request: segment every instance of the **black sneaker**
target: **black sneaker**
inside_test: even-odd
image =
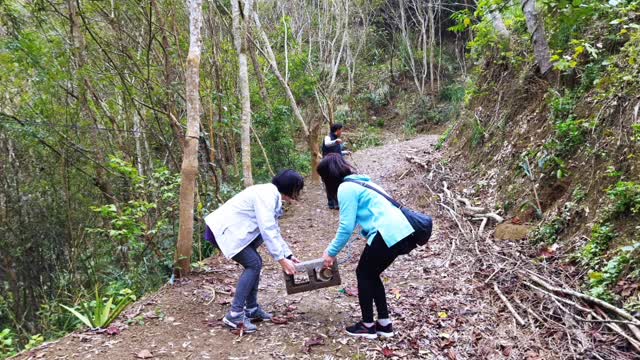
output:
[[[370,327],[366,327],[362,322],[359,322],[354,325],[346,327],[346,332],[350,335],[359,337],[363,337],[369,339],[377,339],[376,327],[375,325]]]
[[[385,326],[383,326],[378,322],[376,322],[375,326],[377,335],[387,338],[392,337],[394,334],[392,324],[390,323]]]

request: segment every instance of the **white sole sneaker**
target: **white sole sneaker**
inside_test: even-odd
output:
[[[360,333],[362,334],[351,333],[347,331],[346,333],[351,336],[358,337],[367,338],[365,339],[370,339],[372,340],[377,338],[377,334],[368,334]]]
[[[394,332],[387,333],[383,332],[377,332],[377,335],[381,337],[388,338],[392,337],[394,336]]]
[[[237,329],[238,327],[238,325],[227,319],[226,315],[224,318],[223,316],[223,323],[229,327],[233,329]],[[252,328],[246,328],[245,326],[244,331],[246,333],[251,333],[256,331],[258,329]]]

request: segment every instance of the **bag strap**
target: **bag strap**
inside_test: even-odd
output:
[[[396,207],[402,209],[403,205],[388,195],[374,187],[370,185],[360,181],[349,179],[344,179],[345,182],[349,182],[357,184],[373,191],[379,194],[389,201],[390,202]]]

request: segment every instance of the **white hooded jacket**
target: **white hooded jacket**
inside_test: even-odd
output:
[[[290,249],[282,237],[277,219],[283,214],[281,195],[274,184],[261,184],[248,187],[236,195],[213,212],[205,217],[205,223],[211,230],[221,251],[226,258],[231,258],[241,251],[260,235],[272,257],[277,261],[292,254]]]

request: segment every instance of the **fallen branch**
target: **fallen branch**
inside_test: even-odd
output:
[[[489,218],[484,218],[482,221],[482,222],[479,229],[479,236],[482,237],[483,235],[484,229],[487,223],[488,219]]]
[[[507,307],[512,314],[513,316],[516,320],[521,326],[525,326],[527,324],[526,323],[520,316],[513,307],[512,305],[506,297],[500,290],[495,282],[493,282],[493,285],[494,289],[500,298]]]
[[[455,198],[456,200],[465,204],[465,210],[466,210],[472,213],[472,215],[476,213],[486,213],[488,210],[485,208],[472,206],[471,202],[468,199],[460,197],[461,196],[456,196]]]
[[[204,286],[205,289],[210,291],[211,293],[211,300],[205,305],[209,305],[215,300],[216,296],[216,292],[215,288],[214,288],[210,286]]]
[[[576,302],[563,298],[543,289],[540,288],[530,283],[525,281],[524,284],[550,297],[555,300],[571,305],[576,308],[580,310],[585,312],[598,320],[602,322],[608,327],[619,335],[623,337],[638,351],[640,351],[640,341],[639,341],[628,334],[621,328],[614,323],[608,322],[604,320],[608,320],[607,319],[597,314],[592,310],[576,303]]]
[[[640,326],[640,320],[637,319],[632,315],[623,309],[614,306],[604,301],[588,295],[569,289],[562,288],[554,286],[550,284],[545,281],[538,275],[534,273],[529,272],[531,280],[543,287],[551,291],[565,294],[593,303],[618,315],[630,321],[634,326]]]
[[[490,218],[494,220],[498,223],[500,223],[504,222],[504,218],[494,213],[487,213],[485,214],[474,214],[475,217],[471,220],[480,220],[483,218]]]

